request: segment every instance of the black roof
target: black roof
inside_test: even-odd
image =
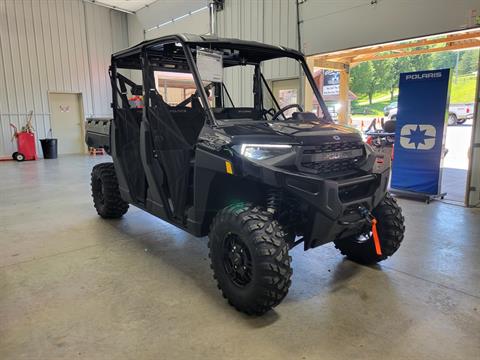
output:
[[[184,34],[174,34],[149,40],[145,40],[129,48],[113,54],[112,57],[115,58],[127,56],[139,53],[145,48],[170,41],[178,41],[186,44],[204,47],[251,50],[254,52],[262,52],[261,60],[265,60],[285,56],[296,58],[302,58],[303,54],[299,51],[281,46],[270,45],[254,41],[250,41],[230,38],[222,38],[211,35]]]

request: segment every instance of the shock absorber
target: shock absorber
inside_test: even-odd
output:
[[[267,211],[273,214],[277,214],[276,213],[280,207],[280,206],[282,199],[282,194],[280,190],[278,189],[269,189],[267,193],[267,199],[266,203],[267,207]]]

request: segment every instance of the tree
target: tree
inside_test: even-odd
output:
[[[388,71],[386,73],[384,79],[386,89],[388,89],[390,93],[390,100],[393,101],[395,91],[398,87],[399,81],[399,76],[403,69],[402,63],[404,62],[402,58],[395,58],[393,59],[389,59],[385,60]]]
[[[432,67],[435,69],[454,69],[456,65],[457,59],[457,54],[459,53],[452,51],[448,51],[450,52],[442,52],[434,53],[432,56]]]
[[[458,66],[458,71],[459,75],[464,75],[472,73],[478,70],[479,57],[479,53],[478,49],[474,50],[464,51],[460,54],[460,60]]]
[[[350,72],[350,86],[352,91],[359,94],[367,94],[369,90],[369,84],[373,76],[374,69],[371,62],[364,62],[352,68]]]
[[[388,85],[385,80],[386,80],[387,75],[390,71],[390,63],[384,60],[382,61],[373,61],[372,65],[374,70],[373,73],[373,78],[370,83],[368,94],[369,100],[369,104],[372,104],[372,100],[373,96],[376,92],[388,89]]]
[[[408,60],[412,69],[412,71],[431,70],[432,68],[432,58],[431,54],[421,54],[423,55],[418,55],[407,57]]]
[[[353,92],[360,94],[367,94],[370,106],[372,104],[373,96],[376,92],[381,91],[388,90],[392,101],[394,97],[395,91],[398,87],[400,73],[423,70],[428,70],[432,68],[433,57],[429,53],[420,55],[382,60],[365,62],[353,67],[350,74],[351,80],[350,86]]]

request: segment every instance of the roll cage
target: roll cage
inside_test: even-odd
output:
[[[260,65],[262,61],[284,57],[294,58],[299,61],[313,89],[327,121],[332,121],[301,53],[294,50],[252,42],[191,35],[174,35],[149,41],[145,41],[136,46],[113,55],[109,72],[111,80],[113,98],[112,105],[114,117],[111,127],[110,145],[119,184],[119,189],[123,199],[179,226],[187,228],[187,209],[195,209],[194,173],[196,144],[205,123],[214,128],[220,125],[209,102],[208,87],[202,81],[194,57],[197,48],[223,49],[223,66],[254,65],[254,108],[240,111],[257,120],[266,119],[262,106],[262,83],[271,92],[265,79],[261,73]],[[167,103],[158,90],[154,72],[175,73],[190,73],[195,86],[195,92],[190,97],[174,105]],[[221,84],[216,83],[215,101],[223,105]],[[237,113],[233,118],[239,118]]]
[[[262,84],[278,109],[280,107],[260,70],[259,64],[263,61],[284,57],[292,58],[298,61],[324,115],[324,120],[331,122],[331,117],[302,54],[295,50],[278,46],[268,45],[252,41],[246,41],[234,39],[219,38],[212,36],[203,36],[188,34],[178,34],[145,41],[131,48],[115,53],[112,57],[112,67],[143,70],[143,84],[151,84],[152,71],[158,70],[176,72],[182,71],[191,73],[197,89],[196,93],[205,111],[207,123],[214,126],[218,124],[208,100],[208,95],[195,62],[194,54],[197,48],[204,48],[213,50],[220,49],[224,52],[223,57],[223,66],[227,67],[239,65],[255,65],[254,86],[254,108],[258,109],[262,106],[261,101],[264,95]],[[216,104],[224,104],[221,94],[225,93],[233,104],[230,95],[224,84],[215,84]],[[145,92],[145,104],[148,104],[149,93]],[[242,57],[247,60],[242,62]]]

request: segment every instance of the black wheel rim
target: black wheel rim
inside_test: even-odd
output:
[[[252,268],[252,260],[250,252],[248,248],[239,236],[235,234],[230,233],[226,235],[224,240],[223,253],[223,262],[226,273],[232,282],[239,287],[244,287],[251,282],[253,273]]]

